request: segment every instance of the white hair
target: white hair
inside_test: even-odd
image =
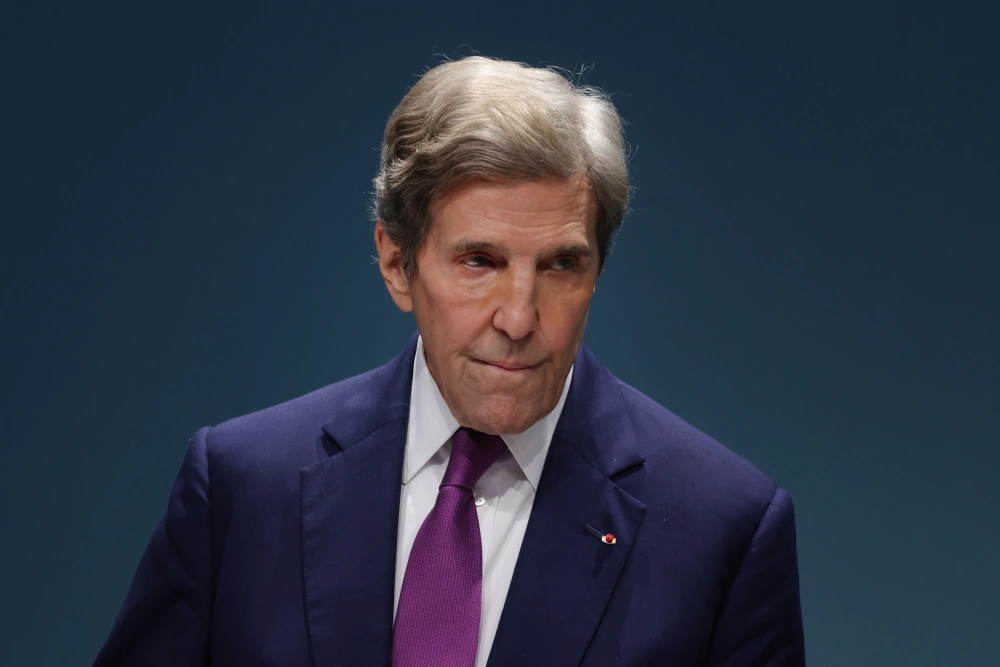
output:
[[[628,177],[621,119],[607,95],[592,87],[575,85],[558,70],[475,56],[441,64],[427,71],[401,100],[389,119],[384,133],[379,173],[375,179],[373,217],[382,222],[391,241],[401,248],[403,271],[410,277],[416,274],[416,254],[426,237],[433,198],[456,185],[475,179],[502,182],[539,178],[566,179],[585,174],[596,198],[599,268],[601,272],[613,235],[623,222],[631,190]]]

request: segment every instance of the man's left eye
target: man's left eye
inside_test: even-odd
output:
[[[576,266],[576,260],[572,258],[561,258],[555,261],[554,266],[560,271],[569,271],[573,270]]]

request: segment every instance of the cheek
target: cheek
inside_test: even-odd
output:
[[[433,331],[435,340],[439,342],[439,346],[451,350],[465,347],[469,340],[475,338],[482,328],[484,320],[489,321],[485,306],[486,301],[481,298],[472,298],[466,293],[455,288],[447,282],[442,281],[429,285],[424,285],[415,297],[414,308],[418,326],[428,332]]]
[[[553,338],[564,342],[568,342],[576,338],[580,330],[585,324],[592,291],[579,290],[569,294],[555,294],[544,307],[543,314],[547,311],[552,330],[550,333]]]

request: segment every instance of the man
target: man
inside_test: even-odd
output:
[[[402,353],[385,365],[289,402],[195,433],[181,467],[164,518],[155,530],[97,665],[467,666],[542,665],[798,666],[804,662],[792,500],[759,470],[612,375],[582,343],[589,307],[613,234],[623,220],[629,192],[620,121],[611,103],[596,91],[575,86],[552,70],[473,57],[431,68],[404,98],[388,121],[376,185],[375,238],[382,277],[396,306],[415,315],[418,330]]]

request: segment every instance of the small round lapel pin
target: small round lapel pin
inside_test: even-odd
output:
[[[585,524],[585,529],[600,540],[602,543],[610,545],[616,544],[616,538],[612,533],[603,534],[595,528],[588,524]]]

